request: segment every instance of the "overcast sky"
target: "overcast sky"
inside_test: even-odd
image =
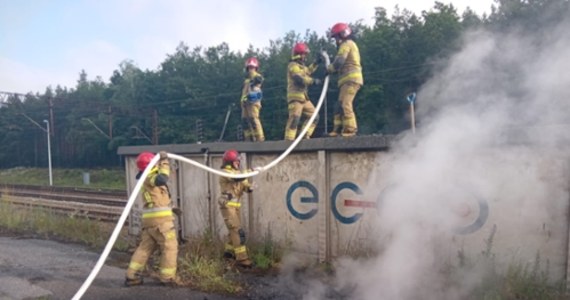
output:
[[[182,42],[191,47],[200,46],[214,46],[226,41],[233,51],[244,50],[250,45],[261,48],[267,47],[269,41],[281,38],[291,30],[302,33],[309,29],[324,35],[329,27],[338,22],[353,22],[361,20],[366,24],[372,24],[375,7],[385,7],[391,15],[395,6],[408,9],[418,14],[433,7],[435,1],[421,0],[355,0],[351,1],[325,0],[302,1],[298,0],[277,1],[273,0],[211,0],[205,1],[177,0],[0,0],[0,91],[21,93],[34,92],[44,93],[46,87],[59,85],[74,88],[81,70],[85,70],[90,80],[99,75],[106,83],[122,61],[128,59],[143,69],[155,70],[168,54],[174,53],[177,45]],[[470,1],[466,0],[442,1],[444,3],[452,3],[460,13],[468,6],[480,15],[489,13],[493,0]]]

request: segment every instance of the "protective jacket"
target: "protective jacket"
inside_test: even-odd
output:
[[[174,218],[169,190],[166,184],[170,171],[170,167],[168,159],[164,159],[159,161],[157,165],[152,169],[143,184],[143,203],[142,224],[143,228],[157,226],[166,222],[173,222]]]
[[[248,73],[243,83],[241,98],[241,101],[248,101],[255,102],[261,100],[261,86],[263,82],[264,78],[260,73],[253,69],[251,69]]]
[[[219,179],[222,200],[226,200],[232,202],[239,203],[242,196],[245,192],[251,192],[251,185],[247,179],[248,178],[238,179],[220,176]],[[231,165],[223,167],[223,171],[233,174],[240,174],[242,171],[234,169]]]
[[[358,47],[354,41],[347,39],[340,44],[337,54],[333,62],[326,68],[329,73],[339,72],[338,83],[339,87],[347,82],[351,82],[359,85],[363,85],[363,79],[361,61],[360,55]]]
[[[306,66],[299,60],[293,60],[288,64],[287,83],[287,102],[297,101],[302,103],[310,99],[309,98],[307,92],[308,87],[314,83],[314,79],[310,76],[317,69],[318,65],[313,64]]]

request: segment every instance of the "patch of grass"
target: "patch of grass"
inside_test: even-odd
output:
[[[52,169],[53,186],[72,187],[115,189],[126,190],[126,175],[124,169],[118,168],[116,169],[94,169],[90,170],[78,169]],[[49,170],[41,168],[14,168],[10,169],[0,169],[0,184],[19,184],[45,186],[49,185]],[[83,181],[84,173],[89,173],[89,185],[85,185]]]
[[[91,220],[83,218],[77,218],[72,215],[67,215],[57,214],[48,209],[36,207],[27,207],[12,204],[4,199],[0,199],[0,227],[10,232],[24,234],[33,234],[46,239],[53,239],[71,242],[80,243],[96,249],[102,249],[106,244],[114,227],[110,224],[106,224],[95,220]],[[114,245],[114,249],[120,251],[126,251],[129,246],[126,229],[124,229]]]
[[[223,243],[214,237],[211,231],[206,231],[200,236],[192,238],[185,243],[180,249],[181,257],[179,261],[178,273],[185,278],[190,279],[191,285],[203,291],[230,294],[236,294],[242,292],[243,288],[239,282],[231,278],[233,274],[228,273],[228,267],[226,263],[222,258]]]
[[[227,277],[225,271],[224,262],[219,259],[199,256],[192,256],[191,254],[187,253],[185,257],[181,259],[180,266],[181,273],[191,280],[191,285],[205,292],[211,292],[231,294],[236,294],[243,291],[243,289],[240,283]]]
[[[263,253],[257,253],[253,255],[253,260],[255,263],[256,267],[263,269],[269,269],[273,264],[273,263],[270,257]]]
[[[203,291],[235,295],[240,294],[246,289],[248,276],[244,276],[239,269],[235,268],[233,261],[229,260],[223,259],[224,243],[212,232],[207,229],[202,235],[190,238],[181,247],[179,251],[180,254],[178,272],[180,276],[191,281],[191,285]],[[253,242],[248,244],[248,250],[250,257],[255,263],[257,267],[251,271],[257,275],[261,275],[275,267],[282,258],[283,252],[271,239],[271,235],[267,233],[262,242]]]
[[[252,242],[249,249],[250,255],[256,266],[261,269],[266,270],[276,266],[280,263],[283,257],[285,249],[276,244],[272,237],[272,233],[269,227],[261,242]]]
[[[539,271],[540,265],[538,258],[534,263],[534,265],[517,262],[510,264],[505,272],[501,272],[491,271],[486,273],[486,277],[482,279],[481,283],[473,289],[470,299],[526,299],[530,300],[541,299],[561,300],[570,298],[565,292],[565,287],[564,282],[553,283],[549,278],[546,271]]]
[[[462,249],[458,253],[459,264],[455,267],[451,266],[447,266],[447,275],[449,284],[459,286],[465,277],[472,277],[471,273],[481,274],[480,282],[473,287],[468,299],[502,300],[503,299],[526,299],[530,300],[547,299],[555,300],[570,299],[565,292],[565,285],[563,281],[559,282],[554,282],[548,278],[549,265],[548,260],[545,265],[541,260],[538,252],[533,263],[525,263],[515,260],[504,270],[498,270],[493,250],[494,237],[497,229],[495,225],[489,236],[485,241],[485,249],[476,257],[468,257]]]
[[[540,257],[537,255],[534,266],[527,264],[518,263],[510,265],[501,286],[501,291],[504,297],[511,299],[562,299],[558,297],[563,296],[563,290],[559,290],[556,286],[550,286],[548,276],[546,271],[540,271]]]

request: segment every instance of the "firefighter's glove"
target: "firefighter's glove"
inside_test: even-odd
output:
[[[258,187],[256,183],[254,182],[248,187],[247,192],[249,193],[253,192]]]
[[[177,216],[180,217],[182,213],[181,209],[177,207],[173,207],[175,208],[172,208],[172,212]]]
[[[261,172],[263,168],[261,167],[253,167],[253,171],[256,171]]]
[[[163,151],[161,151],[159,152],[160,158],[160,160],[163,160],[168,159],[168,155],[167,152]]]
[[[313,78],[313,85],[320,85],[322,84],[322,80],[318,78]]]

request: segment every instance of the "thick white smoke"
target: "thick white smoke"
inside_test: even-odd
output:
[[[344,259],[338,262],[336,285],[338,289],[351,290],[350,299],[461,299],[466,297],[484,276],[484,267],[472,267],[470,271],[453,275],[446,272],[446,266],[456,264],[458,253],[474,258],[491,247],[498,268],[517,261],[530,262],[538,255],[549,258],[551,274],[555,280],[563,276],[567,233],[566,229],[568,157],[561,145],[568,145],[570,124],[570,60],[568,55],[570,47],[569,21],[537,36],[522,31],[498,34],[484,31],[471,32],[465,36],[463,48],[426,83],[418,93],[417,117],[420,121],[416,135],[409,133],[378,159],[389,161],[390,168],[380,170],[371,177],[392,184],[378,189],[379,182],[370,182],[367,190],[383,194],[383,200],[376,226],[378,257],[362,260]],[[314,292],[306,299],[322,299],[328,297]],[[465,227],[479,221],[480,227]],[[474,220],[485,213],[485,219]]]

